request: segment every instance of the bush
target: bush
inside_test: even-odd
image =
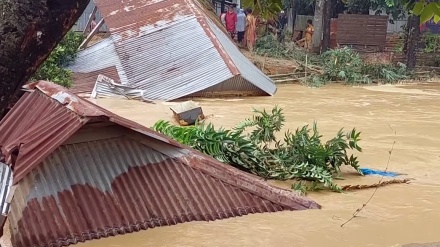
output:
[[[316,74],[309,70],[309,76],[302,81],[307,85],[316,86],[320,86],[332,81],[336,81],[351,84],[367,84],[373,81],[383,81],[389,83],[393,83],[408,78],[405,65],[400,63],[397,66],[384,64],[368,64],[364,62],[358,53],[346,47],[330,50],[320,55],[307,54],[304,50],[295,48],[296,47],[289,48],[285,45],[278,42],[272,35],[260,37],[257,41],[255,52],[259,55],[273,57],[283,59],[291,59],[297,61],[303,67],[307,58],[307,65],[322,70],[323,74]],[[303,72],[302,69],[297,72]]]
[[[397,66],[386,64],[370,64],[364,63],[359,54],[348,48],[344,47],[339,49],[330,50],[321,55],[323,59],[324,81],[342,81],[348,84],[365,84],[370,83],[375,80],[391,83],[407,78],[406,66],[400,62]]]
[[[274,179],[283,180],[294,179],[312,181],[314,184],[340,192],[340,187],[333,182],[333,176],[339,176],[341,165],[347,165],[352,167],[361,174],[358,163],[357,157],[348,154],[349,150],[362,151],[358,144],[360,133],[354,129],[345,133],[342,128],[334,138],[324,142],[318,131],[316,123],[311,127],[307,125],[299,128],[294,132],[285,132],[283,141],[277,139],[275,134],[280,131],[284,125],[285,119],[281,108],[276,107],[270,112],[255,110],[253,118],[245,120],[232,129],[215,129],[212,124],[205,125],[201,124],[187,127],[175,126],[166,121],[160,120],[151,128],[168,136],[181,143],[189,146],[215,158],[220,161],[231,165],[237,168],[257,175],[266,179]],[[245,130],[251,128],[251,132],[245,135]],[[298,185],[293,185],[294,190]]]
[[[66,66],[76,58],[77,52],[79,46],[83,40],[83,35],[70,31],[66,35],[63,39],[51,53],[45,62],[41,66],[34,75],[31,80],[44,80],[51,81],[57,84],[61,85],[65,87],[69,87],[73,84],[72,77],[72,72],[64,68]]]
[[[424,46],[423,52],[428,53],[435,53],[440,51],[440,35],[430,32],[426,32],[422,34],[422,42]]]

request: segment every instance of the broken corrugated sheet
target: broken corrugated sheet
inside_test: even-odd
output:
[[[76,94],[90,94],[93,90],[95,86],[98,76],[102,74],[114,79],[115,83],[117,83],[120,81],[119,76],[117,70],[115,66],[105,68],[101,70],[97,70],[92,72],[85,73],[79,72],[73,73],[73,78],[74,84],[70,89],[70,91]]]
[[[0,211],[1,209],[0,218],[0,222],[1,226],[4,226],[7,217],[10,211],[10,207],[11,203],[15,190],[16,186],[13,186],[13,172],[10,166],[9,166],[2,162],[0,162]]]
[[[163,100],[168,101],[188,96],[220,96],[273,95],[276,91],[276,87],[270,78],[263,73],[248,60],[219,26],[211,20],[211,16],[197,0],[138,0],[123,2],[116,0],[97,0],[96,4],[111,32],[111,37],[96,45],[86,49],[80,54],[74,65],[70,67],[75,73],[90,67],[99,67],[115,65],[121,78],[121,82],[143,91],[144,97],[150,100]],[[102,61],[102,56],[109,56],[108,61]],[[96,64],[88,66],[94,60]],[[113,48],[109,43],[113,41]]]
[[[1,150],[7,164],[14,168],[15,193],[9,216],[13,246],[20,247],[65,246],[88,240],[128,233],[150,228],[198,220],[215,220],[255,213],[321,208],[318,204],[293,192],[271,186],[256,176],[243,172],[180,144],[150,129],[113,114],[108,111],[78,97],[61,87],[47,82],[40,81],[26,86],[28,91],[0,123],[0,132],[6,134],[0,137]]]
[[[118,84],[112,79],[103,75],[98,75],[96,82],[91,94],[91,98],[106,97],[121,97],[129,99],[142,99],[142,95],[143,91],[138,89],[134,89],[130,86]]]
[[[8,166],[2,162],[0,162],[0,204],[1,216],[7,216],[9,212],[11,199],[12,199],[11,192],[13,192],[13,190],[11,190],[13,183],[12,185],[13,172],[10,166]]]

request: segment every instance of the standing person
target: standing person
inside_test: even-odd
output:
[[[224,10],[220,15],[220,19],[222,24],[224,25],[222,26],[226,26],[226,22],[225,17],[226,17],[226,13]]]
[[[305,46],[304,46],[307,52],[310,52],[312,49],[312,40],[314,32],[313,20],[309,19],[307,21],[307,27],[304,32],[305,34]]]
[[[253,12],[252,9],[248,8],[246,11],[247,15],[246,18],[245,37],[245,41],[248,48],[250,52],[253,52],[253,50],[256,40],[256,19],[254,15],[251,13]]]
[[[279,42],[282,43],[284,40],[284,29],[287,24],[288,19],[284,11],[281,11],[278,17],[277,24],[277,37]]]
[[[226,28],[232,39],[234,39],[236,30],[237,16],[236,12],[234,10],[231,6],[228,6],[228,10],[225,17],[226,27]]]
[[[90,32],[94,31],[93,30],[96,26],[97,25],[96,20],[96,16],[93,16],[93,18],[90,24]]]
[[[244,36],[246,24],[246,16],[243,9],[239,9],[239,12],[237,16],[237,22],[236,26],[237,36],[237,40],[240,45],[244,44],[243,43]]]
[[[237,9],[237,4],[235,3],[233,3],[232,6],[234,12],[238,15],[239,11],[238,7]]]

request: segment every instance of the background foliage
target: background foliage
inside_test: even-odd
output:
[[[321,55],[308,54],[304,51],[294,46],[290,47],[284,44],[279,43],[273,36],[269,35],[257,39],[255,52],[259,55],[284,59],[294,60],[302,64],[306,64],[306,55],[308,65],[321,70],[322,74],[311,74],[303,82],[309,85],[318,86],[331,82],[341,82],[349,84],[363,84],[370,83],[374,81],[378,82],[395,83],[409,77],[409,75],[404,64],[399,63],[395,65],[387,64],[371,64],[365,63],[357,52],[345,47],[327,51]]]
[[[72,84],[72,72],[63,68],[75,59],[77,52],[79,46],[83,40],[83,35],[81,34],[70,31],[66,35],[63,39],[51,53],[45,62],[41,66],[34,75],[31,80],[45,80],[50,81],[65,87],[70,87]]]

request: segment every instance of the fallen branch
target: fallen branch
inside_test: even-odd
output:
[[[290,78],[288,79],[278,80],[274,80],[274,83],[277,84],[282,84],[293,83],[302,82],[300,81],[306,78]]]
[[[303,63],[299,61],[294,61],[296,62],[301,66],[309,70],[319,74],[322,75],[324,74],[324,71],[320,69],[314,68],[317,66],[310,66]]]
[[[397,184],[408,183],[414,179],[406,178],[404,179],[395,179],[386,181],[382,181],[374,184],[368,185],[348,185],[342,186],[342,190],[344,191],[348,191],[365,189],[381,187],[393,184]]]
[[[298,74],[298,72],[294,72],[294,73],[283,74],[279,74],[269,75],[270,78],[274,78],[285,77],[293,76]]]

